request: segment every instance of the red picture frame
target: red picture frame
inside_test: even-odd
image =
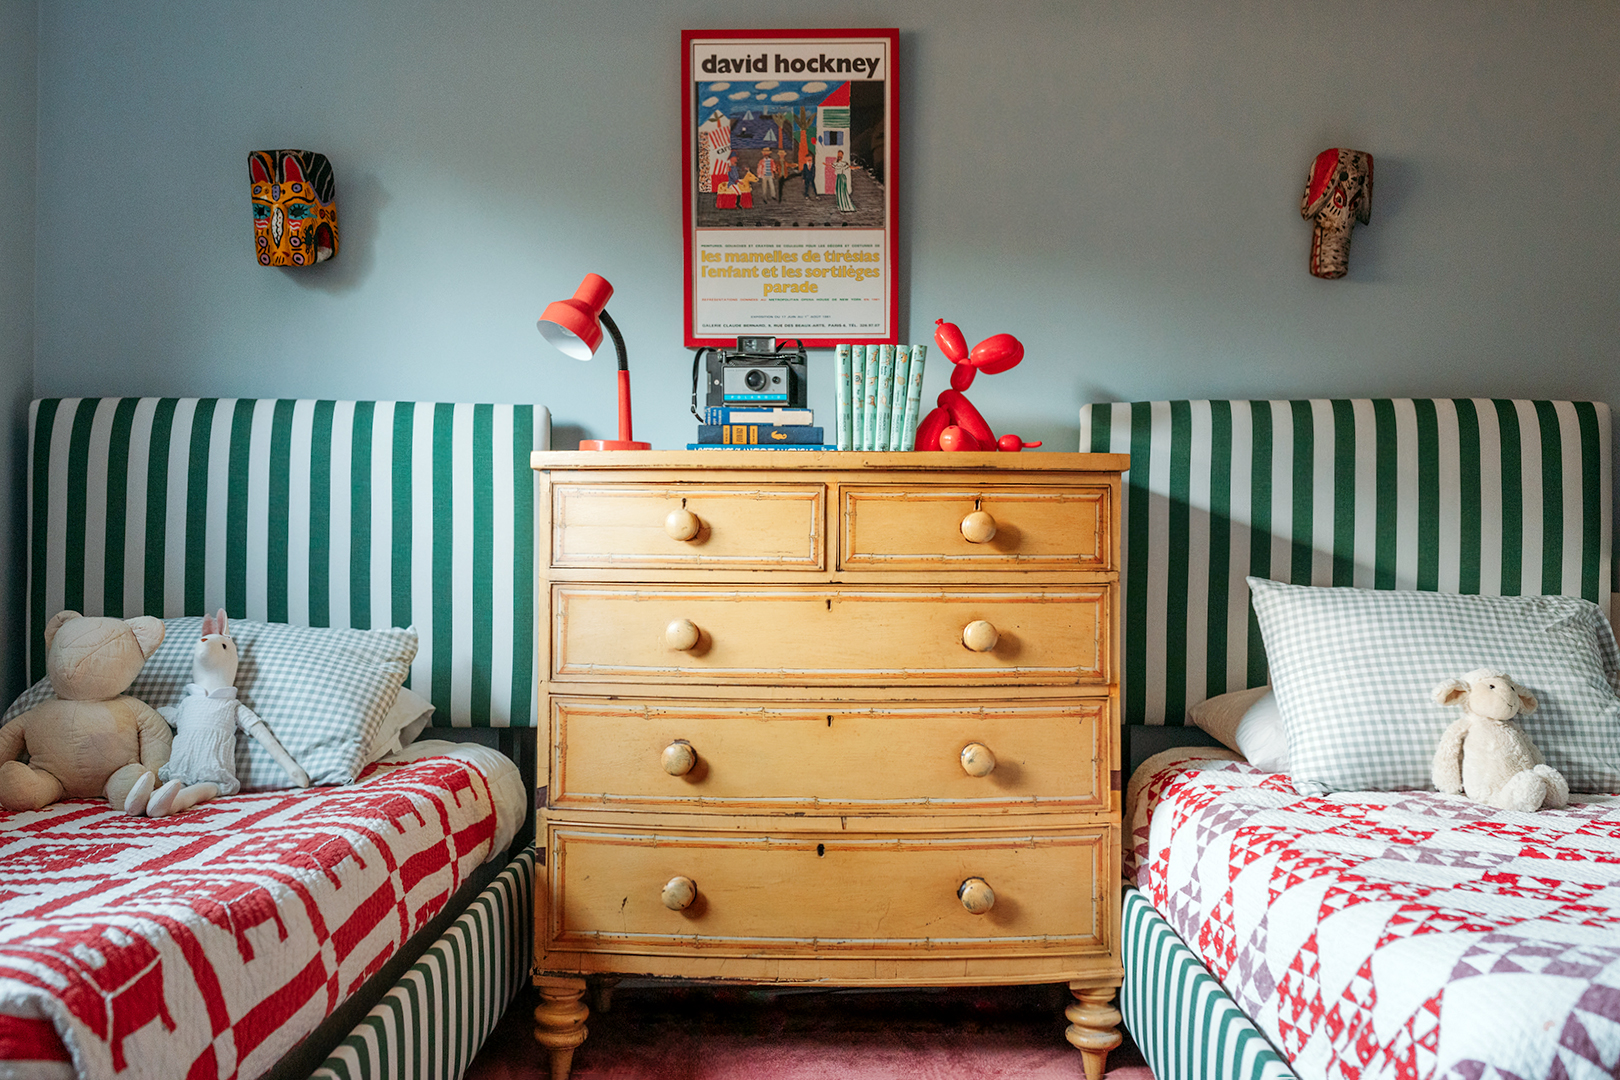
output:
[[[740,335],[800,340],[806,346],[898,343],[898,291],[896,279],[896,29],[845,30],[690,30],[682,32],[682,117],[685,346],[732,346]]]

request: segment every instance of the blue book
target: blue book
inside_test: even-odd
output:
[[[895,346],[885,344],[878,346],[879,358],[877,384],[875,394],[875,433],[871,446],[874,450],[885,451],[890,449],[889,440],[892,415],[891,402],[895,369]]]
[[[862,394],[859,400],[863,409],[862,439],[857,445],[857,449],[866,450],[876,450],[880,448],[876,441],[877,422],[876,403],[880,357],[880,346],[868,345],[865,352],[864,386]]]
[[[814,420],[813,411],[808,409],[748,406],[707,406],[704,423],[715,425],[742,423],[785,425],[813,424]]]
[[[730,424],[726,425],[700,425],[698,431],[698,444],[749,446],[790,444],[823,444],[824,432],[821,426],[804,425]]]
[[[913,346],[906,398],[905,417],[902,429],[902,444],[900,449],[909,451],[914,449],[916,429],[921,418],[921,403],[923,378],[926,365],[927,345],[918,344]]]
[[[786,444],[736,445],[701,443],[687,443],[685,449],[690,450],[731,450],[782,451],[798,450],[807,451],[836,451],[838,446],[830,444]]]

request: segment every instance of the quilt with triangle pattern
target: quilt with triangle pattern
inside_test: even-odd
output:
[[[1185,760],[1142,768],[1126,871],[1303,1078],[1606,1078],[1620,1074],[1620,798],[1581,795],[1564,810],[1513,814],[1434,792],[1380,792],[1307,797],[1295,792],[1286,775],[1265,773],[1241,761]]]

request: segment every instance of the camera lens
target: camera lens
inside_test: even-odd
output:
[[[751,390],[757,391],[761,390],[766,386],[767,380],[766,374],[761,369],[751,369],[746,373],[744,381],[746,386]]]

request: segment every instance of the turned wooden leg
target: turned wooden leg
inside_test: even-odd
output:
[[[1115,993],[1114,987],[1091,988],[1071,984],[1071,992],[1077,1000],[1065,1009],[1066,1018],[1071,1022],[1065,1033],[1067,1040],[1080,1051],[1087,1080],[1101,1080],[1104,1074],[1108,1052],[1122,1044],[1122,1035],[1118,1027],[1122,1019],[1121,1014],[1111,1003]]]
[[[535,1023],[534,1038],[550,1052],[550,1080],[568,1080],[574,1051],[585,1039],[588,1033],[584,1023],[590,1012],[582,1000],[587,988],[583,978],[555,978],[545,977],[535,980],[542,1000],[534,1012]]]
[[[594,1011],[600,1014],[605,1014],[611,1011],[613,993],[620,979],[613,976],[599,976],[592,980],[593,993],[592,998]]]

